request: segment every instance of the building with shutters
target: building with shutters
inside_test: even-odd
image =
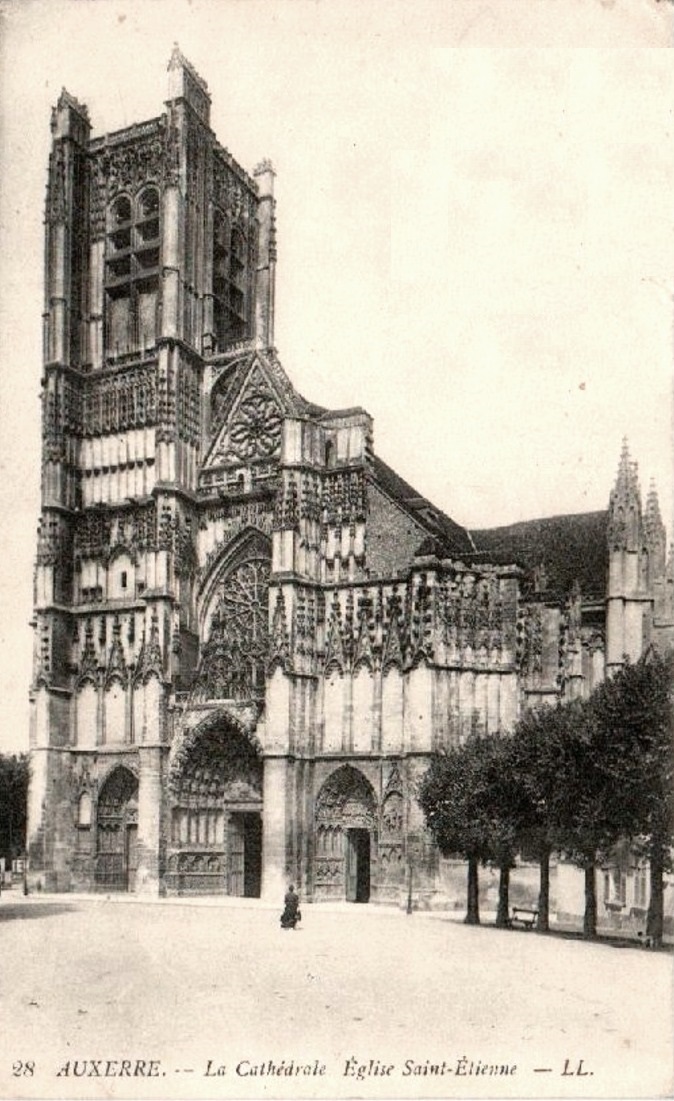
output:
[[[93,138],[87,109],[64,90],[53,112],[46,217],[41,517],[36,558],[29,826],[30,881],[44,889],[226,894],[279,899],[291,879],[305,898],[404,903],[410,888],[417,906],[443,904],[450,896],[446,869],[423,826],[414,788],[432,750],[477,731],[508,731],[527,705],[587,694],[604,674],[656,638],[672,639],[673,565],[665,563],[665,534],[654,490],[642,505],[634,464],[624,450],[607,512],[551,518],[471,533],[437,509],[376,456],[372,418],[361,408],[328,410],[298,394],[274,347],[275,220],[274,173],[268,160],[247,173],[219,143],[210,126],[208,86],[176,48],[169,63],[169,92],[163,114],[120,131]]]

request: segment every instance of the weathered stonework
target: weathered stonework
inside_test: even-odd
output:
[[[207,86],[177,50],[169,67],[169,99],[163,116],[92,141],[86,109],[64,91],[55,109],[47,201],[42,503],[35,572],[35,643],[31,734],[30,879],[50,889],[229,893],[280,898],[289,877],[308,899],[346,898],[428,906],[446,902],[446,880],[414,794],[431,752],[477,733],[508,733],[523,707],[586,694],[612,665],[672,629],[673,569],[665,565],[664,532],[654,491],[642,512],[634,467],[624,454],[608,514],[559,518],[471,535],[427,501],[375,456],[372,420],[363,409],[327,411],[296,393],[273,348],[275,244],[273,168],[265,161],[249,176],[211,134]],[[560,573],[559,547],[565,533],[582,547],[577,574]]]

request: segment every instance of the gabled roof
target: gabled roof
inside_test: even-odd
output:
[[[217,431],[228,415],[249,372],[255,363],[260,364],[285,413],[289,415],[320,416],[326,413],[325,409],[309,402],[296,390],[275,353],[272,349],[261,350],[253,348],[249,345],[220,358],[212,365],[215,376],[212,388],[212,398],[217,394],[217,413],[213,431]]]
[[[454,521],[423,496],[377,456],[372,457],[372,470],[373,480],[383,491],[417,521],[433,540],[433,545],[426,540],[420,541],[420,548],[435,553],[439,556],[446,556],[471,554],[475,549],[469,532]]]
[[[543,569],[546,581],[542,595],[567,594],[577,580],[583,597],[604,598],[606,591],[608,560],[607,528],[608,524],[608,510],[551,517],[525,521],[491,529],[475,530],[471,532],[477,550],[502,561],[506,558],[530,571]]]

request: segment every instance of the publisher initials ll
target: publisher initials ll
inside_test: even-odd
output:
[[[593,1072],[588,1070],[584,1069],[584,1060],[581,1059],[574,1065],[573,1061],[567,1058],[564,1063],[564,1067],[562,1072],[562,1076],[591,1076]]]

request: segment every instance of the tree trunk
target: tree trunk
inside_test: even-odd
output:
[[[654,948],[662,947],[664,915],[663,892],[663,875],[664,855],[663,846],[654,838],[651,844],[650,863],[650,897],[647,917],[646,934]]]
[[[583,932],[584,937],[589,938],[595,938],[597,934],[597,907],[595,873],[595,865],[593,863],[585,867],[584,871],[585,877],[585,906]]]
[[[467,915],[466,913],[465,924],[480,924],[479,905],[479,896],[478,861],[474,858],[469,858],[468,865]]]
[[[509,865],[505,864],[499,868],[499,892],[497,913],[495,923],[498,928],[506,928],[510,926],[509,903],[509,893],[510,871]]]
[[[549,932],[549,908],[550,886],[550,854],[549,850],[545,850],[539,861],[540,869],[537,928],[539,932]]]

